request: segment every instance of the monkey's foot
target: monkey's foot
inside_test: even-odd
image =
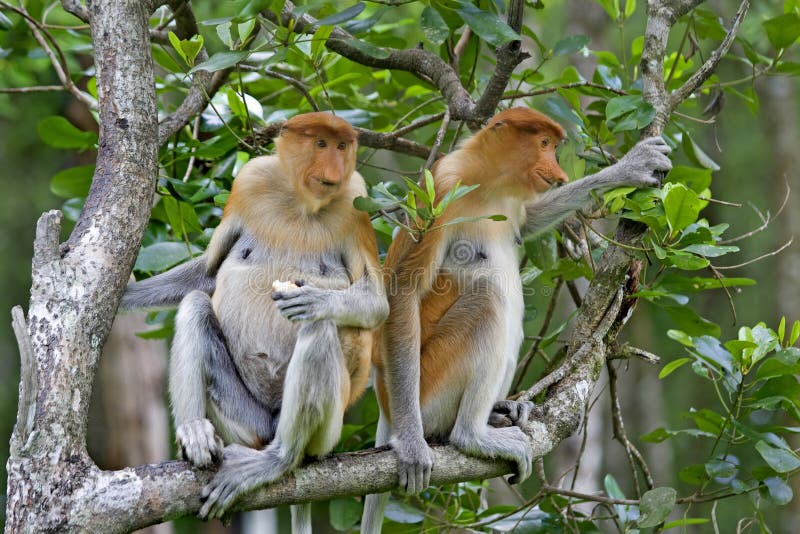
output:
[[[431,449],[423,438],[411,439],[398,439],[393,437],[390,441],[391,446],[398,458],[399,478],[400,488],[405,492],[413,495],[421,492],[429,486],[433,463],[433,454]]]
[[[508,426],[507,422],[503,423],[505,419],[510,420],[512,425],[517,426],[521,426],[529,421],[530,414],[535,405],[533,402],[527,401],[501,400],[495,403],[489,418],[489,424],[496,427]]]
[[[511,476],[508,482],[515,484],[523,481],[531,475],[533,458],[530,443],[527,436],[519,427],[512,426],[503,428],[497,428],[487,427],[486,431],[478,435],[473,434],[461,435],[454,432],[450,437],[450,443],[466,454],[487,458],[500,458],[517,463],[517,474]]]
[[[280,456],[280,447],[272,447],[262,450],[256,450],[235,444],[225,447],[222,465],[212,480],[201,490],[201,498],[204,502],[197,516],[204,519],[222,518],[239,496],[275,480],[288,470],[290,463]]]
[[[223,443],[219,437],[215,434],[215,430],[211,422],[205,418],[190,421],[179,426],[176,430],[176,436],[182,458],[200,468],[206,468],[217,462],[222,456]]]

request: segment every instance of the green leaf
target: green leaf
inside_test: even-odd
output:
[[[216,32],[222,42],[227,45],[229,49],[233,49],[234,46],[232,37],[231,36],[231,28],[232,24],[229,20],[216,26]]]
[[[668,517],[675,505],[677,494],[676,490],[670,487],[659,487],[648,491],[642,495],[639,506],[641,514],[637,522],[639,527],[644,528],[654,527],[661,523]]]
[[[778,338],[780,343],[783,343],[785,338],[786,326],[786,317],[782,315],[779,325],[777,335],[778,333]]]
[[[788,504],[793,498],[793,492],[791,488],[783,479],[776,477],[769,477],[763,480],[764,483],[767,488],[770,499],[776,505],[780,506]]]
[[[604,479],[604,486],[609,497],[616,499],[625,499],[625,496],[614,477],[610,474],[607,474]],[[628,513],[627,515],[628,507],[625,505],[616,504],[614,507],[616,513],[622,523],[626,523],[628,519]]]
[[[678,165],[672,168],[667,175],[664,181],[666,183],[682,183],[697,193],[700,194],[710,186],[712,178],[712,170],[707,168],[698,168]]]
[[[412,524],[421,523],[425,518],[425,514],[421,511],[413,506],[397,500],[391,499],[388,504],[385,511],[385,516],[392,521],[403,524]]]
[[[661,192],[665,213],[670,230],[673,235],[685,228],[690,224],[696,221],[703,204],[698,198],[696,193],[682,184],[666,184]]]
[[[38,123],[37,128],[38,135],[46,144],[55,148],[70,149],[87,149],[92,148],[96,145],[98,137],[94,132],[89,132],[78,129],[65,118],[60,116],[51,116],[43,119]]]
[[[377,212],[382,207],[380,203],[373,199],[369,197],[356,197],[353,201],[353,205],[355,209],[369,213]]]
[[[800,460],[792,451],[785,449],[780,449],[772,446],[763,441],[757,441],[755,448],[772,469],[779,473],[786,473],[794,470],[800,468]]]
[[[800,336],[800,320],[796,320],[793,324],[791,332],[789,337],[789,341],[788,345],[792,347]]]
[[[691,358],[684,357],[675,360],[664,366],[657,378],[661,379],[665,378],[677,369],[687,363],[691,361]]]
[[[0,31],[6,31],[10,30],[13,26],[12,22],[6,15],[1,12],[0,13]]]
[[[256,23],[256,18],[254,17],[246,21],[237,25],[237,29],[239,34],[240,41],[244,42],[248,38],[255,27]]]
[[[635,13],[637,3],[636,0],[625,0],[625,4],[624,13],[626,19],[631,17]]]
[[[203,38],[201,35],[197,35],[188,40],[181,40],[180,45],[183,51],[188,64],[193,65],[195,60],[203,45]]]
[[[168,33],[168,38],[174,49],[184,60],[188,64],[189,62],[186,55],[181,46],[181,40],[174,32],[170,31]]]
[[[189,74],[202,70],[209,72],[214,72],[231,67],[243,61],[250,55],[250,51],[223,51],[214,54],[207,60],[193,67],[189,72]]]
[[[364,10],[366,6],[363,2],[358,2],[357,4],[317,21],[317,25],[322,26],[339,24],[355,18]]]
[[[390,56],[390,52],[385,49],[359,39],[347,39],[347,44],[355,48],[366,55],[379,59],[385,59]]]
[[[673,528],[684,526],[693,525],[705,524],[709,522],[709,519],[703,518],[686,518],[677,520],[664,524],[663,530],[667,530]]]
[[[716,171],[720,170],[720,166],[707,155],[694,141],[687,131],[682,130],[682,147],[685,152],[687,157],[693,162],[701,167]]]
[[[800,35],[800,16],[794,13],[787,13],[764,22],[764,26],[769,40],[775,49],[781,49],[786,48],[797,40]]]
[[[429,204],[433,205],[435,202],[435,189],[433,176],[429,169],[425,169],[424,171],[426,191]]]
[[[361,502],[352,497],[343,499],[335,499],[329,502],[329,518],[331,526],[338,531],[345,531],[349,530],[357,524],[361,517],[363,506]]]
[[[632,111],[643,105],[644,101],[642,95],[629,95],[627,96],[619,96],[609,100],[606,105],[606,119],[614,119]]]
[[[693,244],[680,250],[706,257],[718,257],[730,253],[739,251],[739,247],[733,246],[718,246],[703,244]]]
[[[693,348],[694,344],[690,336],[684,332],[679,330],[671,329],[667,331],[667,336],[672,339],[680,343],[685,346]]]
[[[86,197],[90,187],[95,167],[94,165],[87,165],[69,168],[59,172],[51,179],[50,186],[50,190],[55,194],[63,198]]]
[[[509,42],[520,39],[520,36],[507,24],[496,15],[480,9],[471,3],[462,0],[458,0],[458,4],[460,8],[456,10],[468,26],[482,39],[495,47],[499,47]]]
[[[554,56],[559,56],[570,55],[581,50],[589,44],[590,40],[589,36],[579,35],[573,35],[560,40],[555,44],[552,52]]]
[[[191,257],[190,251],[186,243],[180,242],[161,242],[142,248],[136,261],[134,268],[139,271],[150,272],[161,272]],[[202,252],[198,247],[191,245],[191,254],[198,254]]]
[[[440,45],[449,37],[450,30],[445,21],[436,9],[432,6],[426,6],[421,15],[421,25],[426,38],[433,44]]]

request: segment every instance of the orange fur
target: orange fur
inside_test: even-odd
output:
[[[435,223],[439,225],[457,217],[502,214],[508,218],[507,222],[483,221],[458,224],[426,234],[420,243],[414,243],[406,233],[401,231],[390,246],[384,266],[384,282],[389,295],[390,317],[380,334],[382,339],[372,359],[378,370],[378,398],[385,413],[389,416],[388,392],[382,379],[392,352],[389,346],[396,333],[389,328],[412,329],[420,341],[420,395],[422,404],[471,370],[462,360],[467,348],[476,341],[471,334],[479,322],[496,320],[503,315],[502,302],[490,297],[482,302],[493,302],[494,309],[472,309],[457,280],[438,271],[453,235],[486,243],[513,238],[524,218],[524,204],[556,182],[566,182],[568,178],[556,161],[555,148],[565,135],[561,126],[539,112],[524,108],[515,108],[500,112],[481,130],[454,152],[439,160],[433,168],[437,198],[443,198],[459,181],[463,185],[481,185],[476,190],[450,205]],[[412,292],[417,298],[406,298]]]
[[[215,270],[225,258],[236,239],[245,229],[267,248],[292,254],[297,252],[320,253],[339,247],[344,248],[351,285],[368,271],[379,274],[378,251],[369,215],[353,208],[354,197],[367,195],[364,179],[355,171],[357,133],[346,121],[328,113],[319,112],[295,116],[287,121],[275,142],[278,154],[253,159],[242,168],[235,180],[219,226],[215,231],[207,250],[209,270]],[[349,379],[343,392],[348,406],[360,397],[367,385],[374,332],[356,328],[340,327],[339,334]],[[325,285],[326,280],[305,280]]]

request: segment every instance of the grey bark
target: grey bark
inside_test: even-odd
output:
[[[87,456],[85,442],[87,413],[96,364],[108,333],[146,227],[156,173],[157,109],[148,34],[149,2],[100,0],[89,4],[99,96],[100,140],[96,171],[83,213],[64,247],[60,249],[60,212],[48,212],[39,219],[34,247],[31,296],[28,319],[32,379],[23,379],[22,399],[34,399],[32,425],[19,420],[12,437],[15,447],[8,463],[8,490],[6,532],[41,532],[61,530],[103,530],[103,524],[87,522],[81,500],[90,491],[97,491],[96,475],[99,471]]]

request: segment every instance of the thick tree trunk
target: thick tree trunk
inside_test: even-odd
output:
[[[23,370],[18,421],[11,440],[11,454],[8,464],[8,493],[6,527],[7,532],[42,532],[67,530],[112,531],[115,525],[80,517],[103,501],[102,490],[93,483],[98,471],[88,456],[85,444],[87,413],[95,369],[146,227],[156,172],[157,111],[148,30],[149,2],[101,0],[89,3],[98,84],[101,132],[96,172],[83,213],[65,247],[59,249],[60,212],[48,212],[39,220],[34,248],[31,295],[27,333],[18,315],[16,331],[22,352]],[[130,501],[105,502],[109,510],[130,505]],[[81,506],[83,499],[96,500],[93,506]]]

